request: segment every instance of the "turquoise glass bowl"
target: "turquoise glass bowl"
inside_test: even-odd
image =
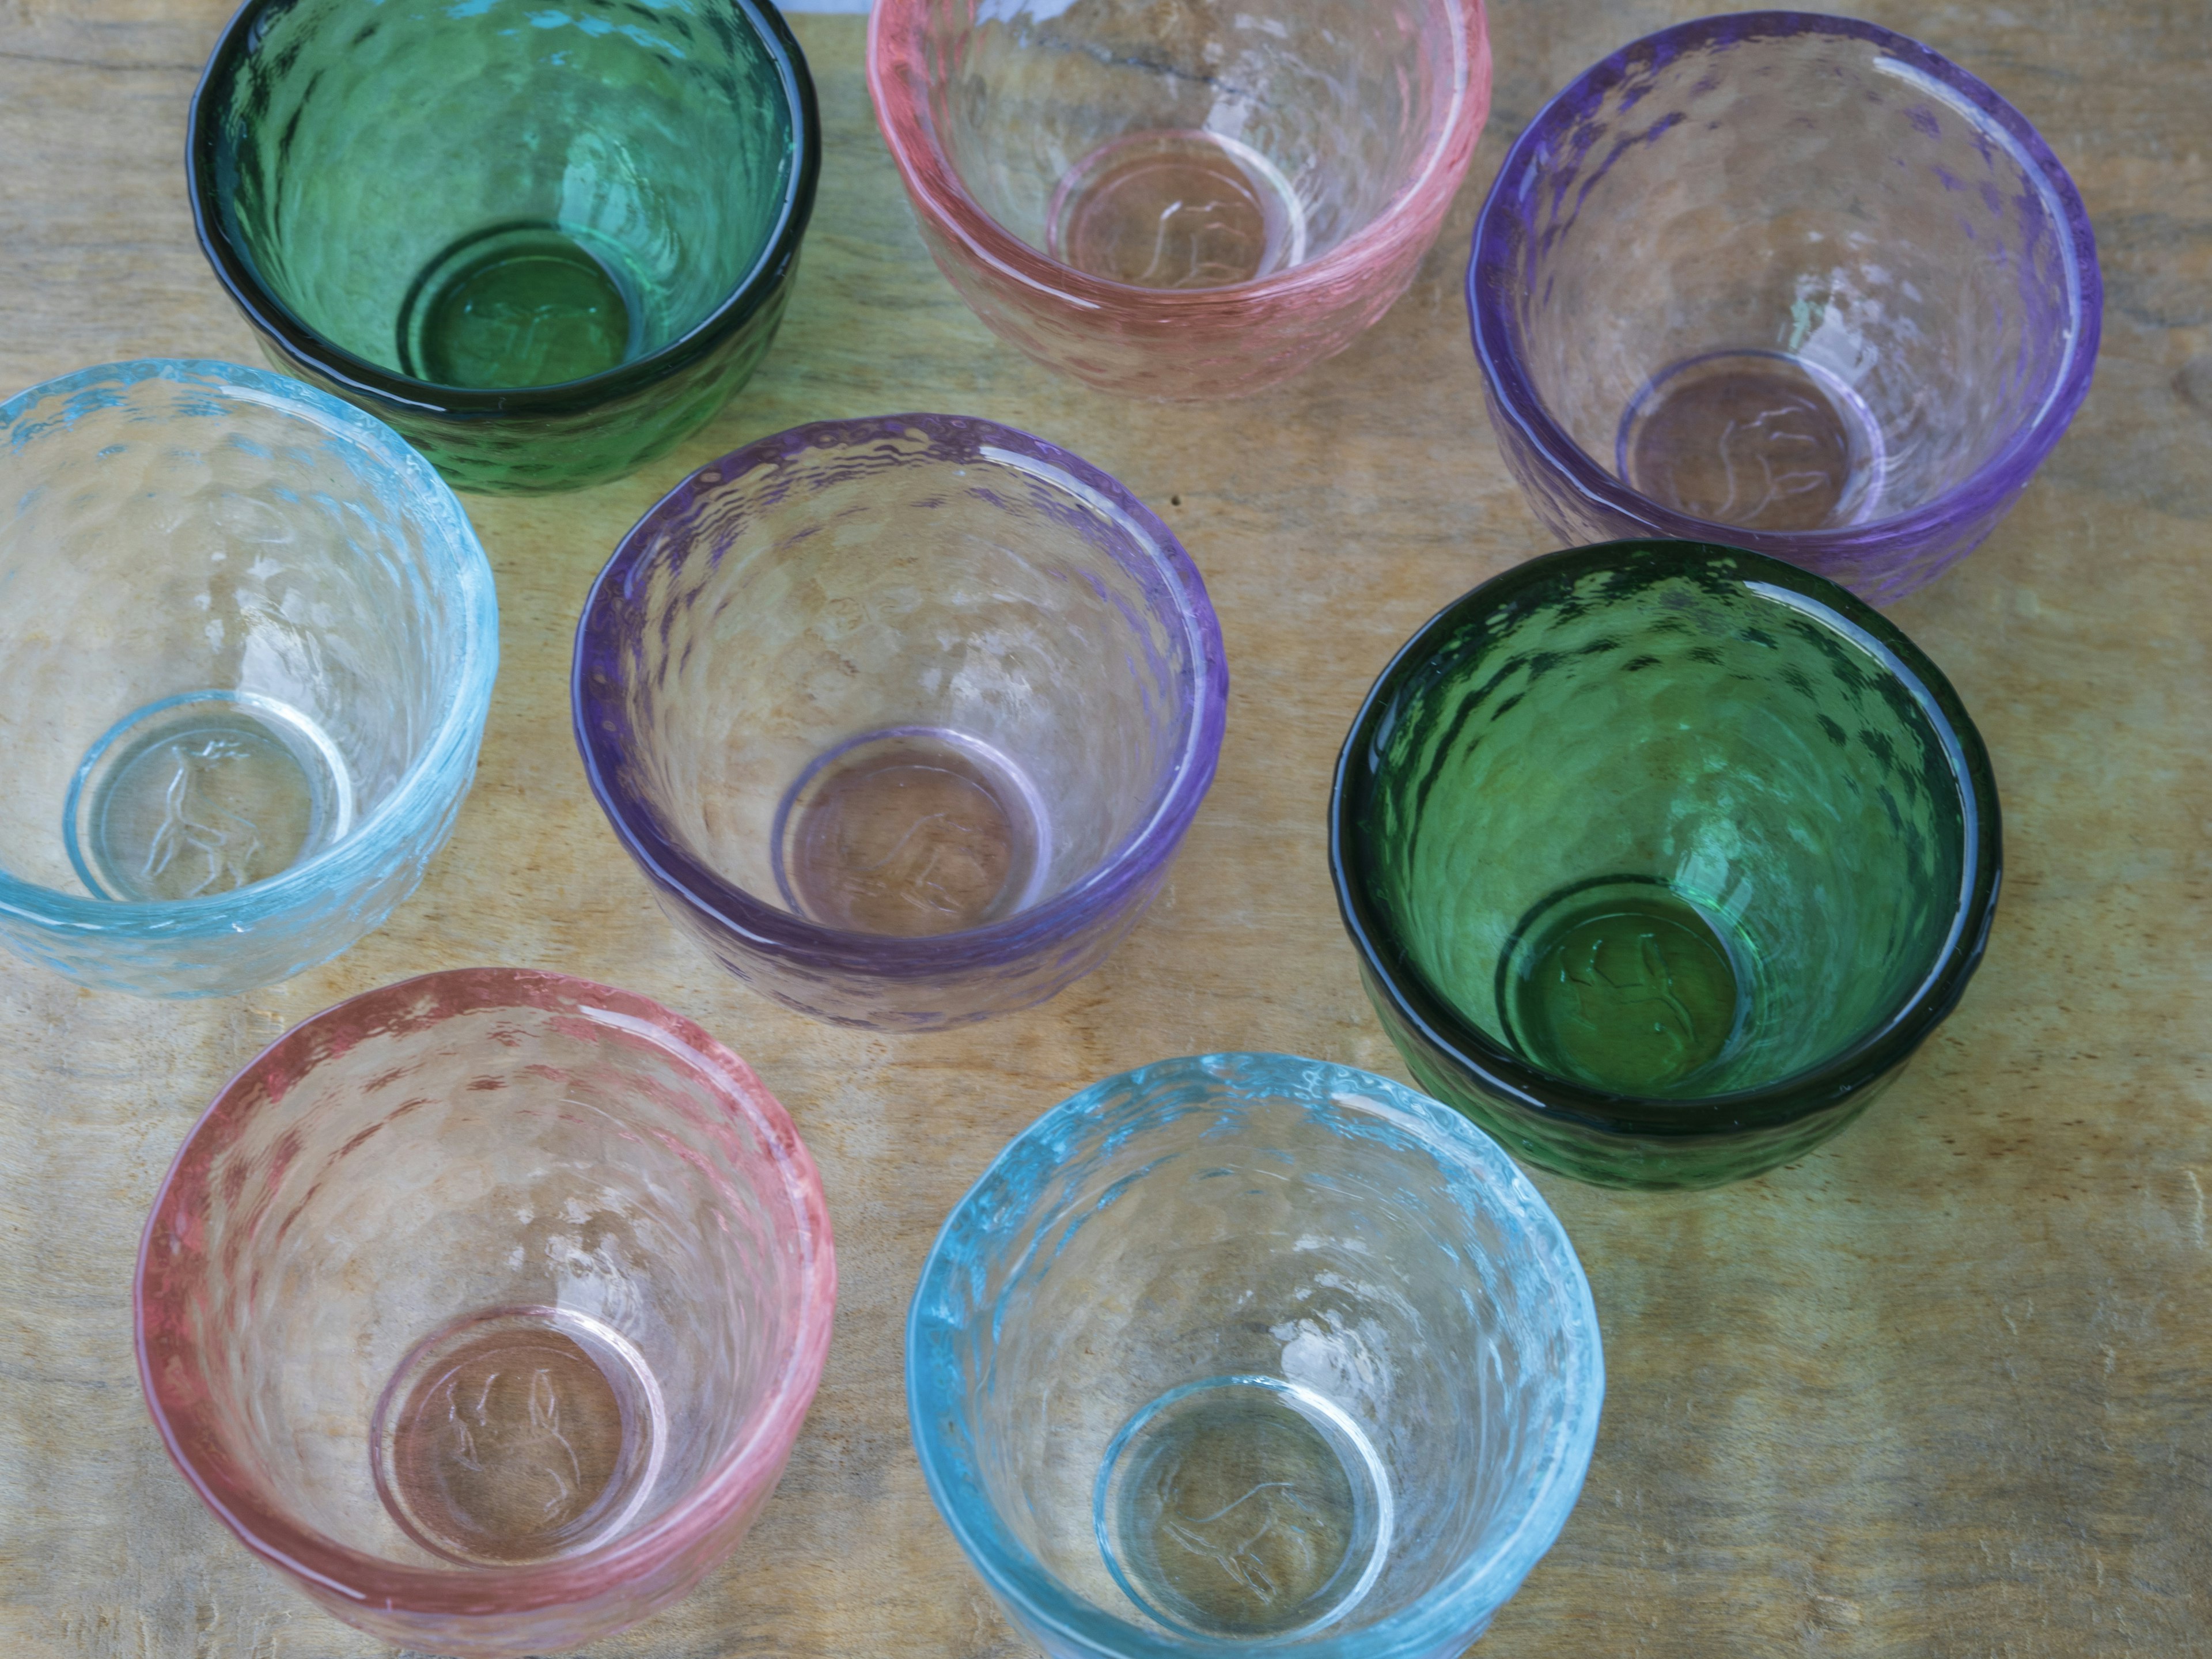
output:
[[[1008,1617],[1054,1659],[1218,1659],[1262,1651],[1316,1659],[1455,1659],[1553,1543],[1577,1499],[1593,1449],[1603,1389],[1602,1356],[1589,1290],[1565,1235],[1534,1188],[1492,1139],[1449,1109],[1370,1073],[1283,1054],[1226,1054],[1154,1063],[1091,1086],[1047,1113],[1006,1148],[952,1212],[924,1267],[907,1326],[909,1427],[933,1500]]]
[[[88,985],[161,997],[226,994],[276,981],[337,954],[380,923],[414,888],[449,832],[471,779],[497,663],[497,613],[490,566],[457,500],[428,465],[388,428],[338,400],[270,373],[226,364],[155,360],[92,368],[27,391],[0,408],[0,580],[10,600],[0,622],[0,759],[11,784],[0,800],[0,941]]]
[[[819,123],[805,58],[775,8],[761,0],[585,0],[557,9],[524,1],[247,0],[214,51],[193,106],[187,161],[191,196],[203,248],[276,366],[361,405],[401,431],[459,489],[494,494],[568,489],[616,477],[661,453],[715,413],[762,361],[788,300],[819,167]]]
[[[1445,609],[1403,648],[1371,690],[1340,756],[1331,812],[1333,875],[1372,1001],[1416,1079],[1534,1163],[1589,1181],[1627,1187],[1695,1187],[1745,1176],[1800,1157],[1863,1111],[1957,1002],[1981,957],[2000,884],[2000,814],[1987,753],[1955,693],[1928,658],[1867,605],[1825,579],[1762,555],[1686,542],[1626,542],[1554,554],[1512,569]]]

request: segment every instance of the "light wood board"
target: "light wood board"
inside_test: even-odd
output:
[[[1404,1075],[1364,1003],[1328,884],[1322,817],[1331,761],[1360,695],[1397,643],[1444,601],[1548,544],[1510,485],[1486,427],[1460,288],[1472,215],[1507,143],[1549,94],[1607,50],[1698,9],[1694,0],[1504,0],[1496,9],[1497,102],[1466,191],[1414,289],[1353,349],[1268,397],[1228,407],[1166,409],[1111,401],[1032,367],[975,323],[925,257],[866,106],[857,18],[797,19],[820,88],[829,149],[796,301],[763,372],[707,430],[638,477],[572,497],[469,502],[500,580],[503,664],[477,783],[451,846],[386,927],[329,966],[253,995],[176,1006],[89,992],[11,959],[0,963],[0,1652],[16,1659],[352,1659],[387,1651],[313,1610],[239,1548],[172,1471],[146,1419],[130,1354],[129,1275],[145,1207],[184,1131],[230,1071],[291,1023],[356,991],[428,969],[490,962],[556,968],[634,988],[697,1019],[747,1056],[789,1108],[823,1169],[843,1290],[825,1382],[782,1486],[746,1546],[679,1608],[589,1650],[593,1659],[886,1658],[1021,1653],[930,1506],[907,1437],[900,1380],[902,1317],[922,1255],[947,1209],[1009,1136],[1077,1087],[1148,1059],[1223,1048],[1284,1048]],[[1799,1166],[1704,1195],[1624,1196],[1539,1175],[1589,1270],[1611,1372],[1604,1423],[1580,1509],[1480,1650],[1489,1659],[1700,1659],[1798,1654],[2023,1659],[2212,1654],[2212,161],[2203,0],[1869,1],[1863,10],[1976,69],[2023,109],[2072,167],[2097,220],[2108,295],[2103,357],[2087,406],[2018,509],[1978,554],[1893,614],[1955,680],[1994,752],[2007,820],[2006,890],[1986,962],[1960,1010],[1869,1116]],[[1218,778],[1163,899],[1103,970],[1036,1012],[946,1036],[873,1037],[817,1025],[747,994],[678,941],[588,798],[565,701],[572,630],[586,585],[621,532],[675,479],[724,449],[803,420],[914,410],[976,413],[1046,435],[1120,476],[1176,527],[1210,582],[1231,652],[1233,708]],[[180,168],[186,101],[228,0],[0,0],[0,395],[88,364],[143,355],[259,359],[193,243]]]

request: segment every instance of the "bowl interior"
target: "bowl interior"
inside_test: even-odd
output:
[[[659,352],[702,325],[745,283],[784,219],[798,155],[788,75],[747,0],[587,0],[552,10],[525,0],[398,0],[365,13],[349,0],[297,0],[242,15],[213,60],[195,117],[204,234],[228,248],[289,317],[331,345],[394,376],[445,386],[511,389],[575,381]]]
[[[1949,496],[2005,454],[2078,375],[2085,281],[2074,250],[2087,225],[2070,184],[2026,122],[1978,81],[1903,37],[1844,20],[1759,13],[1692,24],[1632,46],[1573,83],[1534,123],[1504,171],[1478,230],[1479,324],[1492,359],[1510,359],[1530,397],[1595,468],[1671,512],[1699,520],[1778,534],[1882,523]]]
[[[917,417],[789,434],[716,465],[640,526],[604,578],[584,621],[584,726],[622,817],[757,904],[842,931],[892,935],[938,934],[977,927],[1040,904],[1097,871],[1152,823],[1187,763],[1205,683],[1201,590],[1157,520],[1048,445],[975,423]]]
[[[1002,1594],[1035,1569],[1084,1613],[1164,1637],[1327,1641],[1347,1652],[1401,1651],[1411,1612],[1433,1597],[1455,1602],[1419,1653],[1473,1633],[1548,1545],[1579,1486],[1601,1386],[1595,1333],[1580,1273],[1549,1211],[1493,1146],[1446,1109],[1368,1074],[1281,1056],[1225,1055],[1153,1066],[1087,1090],[1024,1135],[954,1212],[918,1291],[908,1352],[916,1433],[941,1504]],[[1131,1651],[1100,1633],[1097,1650]]]
[[[402,1567],[508,1567],[567,1559],[638,1532],[726,1468],[759,1431],[812,1316],[802,1304],[828,1241],[803,1238],[788,1156],[767,1126],[764,1090],[726,1056],[699,1052],[659,1010],[617,993],[571,996],[544,975],[441,975],[357,998],[289,1034],[228,1088],[186,1146],[149,1226],[142,1303],[149,1376],[183,1461],[247,1531],[283,1549],[278,1527]]]
[[[481,556],[453,497],[386,433],[385,449],[362,431],[369,423],[257,372],[154,364],[96,372],[25,395],[1,420],[0,581],[10,597],[0,625],[0,762],[11,782],[0,795],[0,866],[14,878],[60,892],[134,901],[173,901],[223,893],[265,879],[343,842],[376,815],[437,736],[469,673],[472,621],[457,563]]]
[[[1960,939],[1977,877],[1977,808],[1964,738],[1900,638],[1828,584],[1755,556],[1660,543],[1562,555],[1502,578],[1438,617],[1385,676],[1348,749],[1344,787],[1346,865],[1375,924],[1376,966],[1539,1072],[1618,1097],[1686,1099],[1770,1086],[1835,1058],[1887,1028]]]
[[[935,141],[969,196],[1005,231],[1058,262],[1109,282],[1158,289],[1214,288],[1276,276],[1321,258],[1373,222],[1424,172],[1464,92],[1469,52],[1463,7],[1445,0],[1274,0],[1231,8],[1194,0],[911,0],[929,114]]]

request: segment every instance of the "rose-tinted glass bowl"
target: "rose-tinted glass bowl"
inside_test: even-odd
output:
[[[767,350],[789,296],[818,170],[820,138],[812,86],[799,48],[766,0],[246,0],[215,49],[192,107],[189,189],[203,247],[276,366],[362,405],[400,430],[460,489],[501,493],[567,489],[617,476],[663,452],[711,416],[748,378]]]
[[[1405,290],[1455,196],[1489,108],[1491,63],[1481,0],[1257,0],[1234,7],[1185,0],[878,0],[871,20],[867,70],[878,118],[936,263],[988,328],[1042,363],[1109,392],[1161,400],[1245,396],[1346,347]]]
[[[918,415],[806,426],[762,441],[705,467],[654,507],[626,538],[597,581],[578,629],[574,688],[576,732],[593,791],[673,920],[733,974],[775,1000],[826,1020],[916,1030],[981,1018],[1039,1002],[1097,965],[1147,906],[1212,779],[1224,729],[1227,678],[1218,628],[1198,571],[1161,521],[1105,473],[1038,439],[978,419]]]
[[[1333,872],[1371,1000],[1415,1078],[1533,1162],[1603,1185],[1705,1187],[1799,1158],[1863,1111],[1955,1005],[1978,962],[1995,909],[2001,864],[1998,805],[1986,751],[1954,692],[1928,659],[1874,610],[1826,580],[1759,554],[1686,543],[1620,543],[1540,557],[1479,587],[1425,624],[1382,673],[1356,720],[1340,757],[1331,811]]]
[[[1261,1651],[1322,1659],[1455,1659],[1553,1543],[1576,1500],[1592,1452],[1604,1384],[1601,1345],[1589,1290],[1565,1235],[1536,1190],[1491,1139],[1448,1108],[1370,1073],[1282,1054],[1230,1054],[1160,1062],[1097,1083],[1047,1113],[1004,1151],[949,1218],[924,1267],[908,1323],[909,1425],[933,1500],[1012,1620],[1055,1659],[1217,1659]]]
[[[412,892],[449,832],[472,778],[498,659],[493,573],[459,504],[433,470],[390,430],[347,404],[267,372],[220,363],[149,360],[92,368],[33,388],[0,408],[0,938],[11,950],[91,986],[163,997],[228,994],[281,980],[343,951]]]
[[[1988,86],[1922,46],[1869,23],[1803,14],[1763,12],[1702,19],[1639,40],[1578,77],[1540,112],[1509,152],[1478,223],[1468,283],[1474,340],[1498,442],[1539,518],[1568,544],[1650,534],[1740,545],[1790,560],[1884,604],[1920,586],[1980,543],[2014,501],[2071,419],[2087,388],[2098,343],[2102,295],[2093,232],[2072,181],[2033,127]]]
[[[337,1618],[397,1645],[468,1659],[515,1659],[605,1637],[680,1598],[734,1547],[775,1486],[815,1389],[828,1346],[836,1275],[819,1178],[787,1114],[747,1066],[691,1023],[633,994],[562,975],[489,968],[431,975],[357,996],[292,1029],[230,1081],[185,1142],[146,1224],[136,1292],[140,1372],[152,1415],[180,1472],[244,1543]]]

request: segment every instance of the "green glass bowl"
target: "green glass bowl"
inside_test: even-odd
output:
[[[1668,1188],[1720,1184],[1798,1158],[1862,1112],[1956,1003],[1981,957],[2001,878],[1999,805],[1985,748],[1948,682],[1893,624],[1838,586],[1775,558],[1698,543],[1637,540],[1549,554],[1481,586],[1428,622],[1383,672],[1355,721],[1339,762],[1331,809],[1331,864],[1340,907],[1376,1011],[1417,1080],[1534,1163],[1601,1185]]]
[[[530,0],[246,0],[214,51],[193,102],[188,155],[189,190],[203,248],[277,368],[356,404],[398,429],[460,489],[511,494],[580,487],[626,473],[702,425],[746,380],[766,351],[787,301],[819,169],[820,131],[811,81],[798,43],[766,0],[576,0],[555,9]]]

